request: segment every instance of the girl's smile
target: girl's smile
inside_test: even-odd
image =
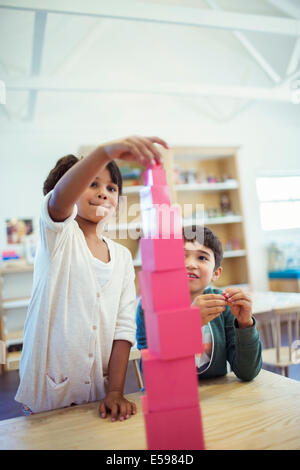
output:
[[[81,218],[97,224],[103,217],[112,216],[116,209],[118,204],[118,185],[112,182],[110,173],[108,169],[104,169],[103,171],[99,172],[86,190],[77,202],[78,214]]]

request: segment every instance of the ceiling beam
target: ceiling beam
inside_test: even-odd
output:
[[[57,69],[53,73],[57,74],[66,75],[76,67],[80,64],[80,60],[87,54],[93,45],[98,41],[105,36],[112,27],[111,22],[104,19],[95,18],[93,26],[89,28],[89,30],[85,36],[80,42],[76,44],[70,54],[63,61]]]
[[[289,62],[286,73],[288,75],[292,74],[297,68],[299,62],[300,56],[300,37],[296,39],[294,46]]]
[[[131,83],[122,87],[105,85],[101,86],[93,86],[87,87],[86,82],[83,84],[69,81],[39,78],[32,78],[30,79],[24,79],[17,81],[11,81],[7,86],[7,90],[12,91],[22,91],[35,90],[39,92],[72,93],[117,94],[143,94],[183,96],[220,96],[273,101],[290,102],[290,91],[289,87],[278,86],[269,88],[250,87],[238,86],[224,86],[205,84],[184,83],[184,85],[171,83],[161,84],[163,83],[155,84],[151,83],[135,84]],[[300,75],[300,69],[292,75],[293,79]]]
[[[299,68],[294,71],[294,72],[290,74],[285,76],[281,81],[275,88],[278,88],[283,86],[290,85],[291,84],[293,80],[298,79],[298,78],[300,75],[300,68]]]
[[[47,20],[47,12],[43,11],[36,11],[35,16],[33,38],[33,42],[31,64],[31,76],[39,76],[41,69],[43,51],[44,45],[46,24]],[[34,120],[37,98],[37,90],[30,90],[28,101],[28,107],[27,120]]]
[[[44,45],[45,33],[47,18],[47,13],[44,11],[36,11],[35,16],[34,26],[33,41],[32,55],[31,64],[31,76],[35,76],[40,74],[42,59],[43,49]]]
[[[135,0],[118,0],[102,1],[86,0],[83,2],[79,0],[45,0],[0,0],[0,8],[16,9],[26,11],[46,11],[50,13],[69,14],[76,15],[106,17],[106,18],[167,24],[184,25],[221,29],[225,30],[248,31],[278,34],[292,36],[299,36],[300,32],[300,21],[296,19],[273,17],[258,15],[243,14],[234,12],[226,12],[212,11],[205,9],[146,3]]]
[[[244,34],[238,31],[233,31],[233,35],[237,38],[240,43],[246,50],[249,54],[266,74],[272,81],[274,83],[279,83],[281,79],[277,72],[276,72],[263,56],[253,45],[247,38]]]
[[[268,3],[275,8],[283,13],[288,15],[293,18],[299,19],[300,17],[300,9],[293,4],[287,0],[267,0]]]
[[[271,79],[273,83],[280,83],[280,77],[277,73],[266,60],[262,55],[252,44],[243,33],[240,32],[233,29],[232,33],[244,48],[260,67],[267,75]],[[224,11],[217,4],[214,0],[206,0],[206,3],[213,9],[219,11]]]

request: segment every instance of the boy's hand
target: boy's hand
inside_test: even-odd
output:
[[[225,290],[224,289],[223,294],[227,301],[232,313],[236,318],[238,322],[240,328],[245,328],[253,326],[253,320],[251,316],[252,310],[252,301],[249,295],[248,295],[243,291],[239,288],[229,288]]]
[[[99,413],[102,418],[107,418],[107,411],[110,410],[111,412],[111,421],[116,421],[119,413],[119,420],[121,421],[130,418],[131,414],[136,414],[136,407],[135,403],[131,402],[124,398],[123,393],[116,391],[112,391],[107,393],[106,397],[100,402],[99,409]]]
[[[157,137],[147,137],[131,136],[129,137],[110,142],[103,145],[104,150],[109,160],[118,159],[126,161],[135,161],[146,167],[154,166],[157,163],[162,164],[161,154],[160,153],[154,144],[159,144],[168,149],[168,146],[165,141]]]
[[[223,296],[219,294],[203,294],[196,297],[194,304],[195,305],[200,308],[202,320],[202,327],[208,323],[212,320],[220,315],[226,308],[226,302]]]

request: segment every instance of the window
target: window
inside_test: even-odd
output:
[[[260,213],[262,229],[267,231],[287,229],[300,228],[300,173],[288,175],[262,176],[258,177],[256,181],[258,197],[260,202]]]

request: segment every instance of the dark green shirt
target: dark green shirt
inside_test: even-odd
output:
[[[227,360],[232,370],[238,378],[244,381],[250,381],[258,374],[262,367],[261,348],[261,344],[254,316],[254,325],[248,328],[239,329],[237,320],[233,315],[228,305],[225,311],[219,316],[210,322],[213,338],[213,348],[211,360],[209,367],[197,377],[202,378],[209,378],[226,375],[227,371]],[[144,314],[140,301],[137,310],[137,344],[139,349],[147,348],[146,334],[144,322]],[[209,287],[204,290],[204,294],[222,294],[222,290]]]

